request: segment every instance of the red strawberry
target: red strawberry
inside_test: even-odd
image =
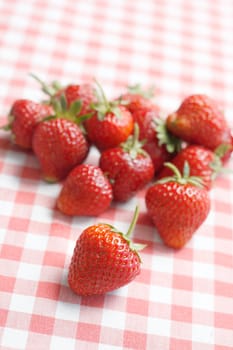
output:
[[[55,118],[39,123],[35,130],[33,138],[33,149],[40,163],[42,170],[43,179],[49,182],[55,182],[64,179],[71,170],[77,165],[84,161],[89,151],[89,146],[79,126],[69,120],[61,118]]]
[[[42,91],[46,93],[50,97],[50,101],[53,105],[55,100],[59,100],[62,95],[66,98],[67,106],[69,109],[73,103],[77,101],[81,101],[81,109],[79,112],[79,116],[90,113],[90,104],[95,101],[95,98],[93,86],[90,84],[84,83],[86,84],[70,84],[64,87],[63,87],[56,81],[48,85],[36,76],[33,74],[31,74],[40,84],[42,88]]]
[[[227,156],[225,153],[224,159],[228,158],[233,148],[231,132],[223,114],[218,108],[216,103],[206,95],[193,95],[186,98],[175,113],[170,114],[167,118],[167,128],[173,133],[187,142],[201,145],[212,150],[214,150],[222,144],[229,146],[229,151]]]
[[[94,92],[92,85],[88,84],[84,84],[76,85],[72,84],[74,85],[69,85],[63,89],[57,92],[56,97],[59,97],[63,92],[67,102],[69,108],[72,104],[72,103],[76,101],[80,101],[81,103],[81,109],[78,115],[82,115],[87,114],[91,112],[90,105],[95,99]]]
[[[131,198],[136,192],[144,187],[148,182],[152,180],[154,173],[154,167],[150,157],[142,148],[142,143],[138,141],[138,137],[139,129],[137,124],[135,124],[135,130],[134,135],[130,135],[126,142],[121,144],[119,147],[108,149],[102,152],[99,163],[102,170],[108,177],[112,185],[114,199],[118,201],[125,201]]]
[[[165,131],[165,123],[160,121],[159,114],[159,107],[155,104],[154,104],[150,98],[153,97],[153,89],[149,89],[149,90],[145,92],[141,90],[140,85],[136,85],[129,88],[129,92],[121,96],[119,100],[122,101],[129,111],[131,112],[134,122],[138,124],[140,132],[139,133],[139,140],[143,140],[144,144],[143,149],[150,155],[153,162],[156,174],[160,170],[164,162],[170,160],[172,155],[178,147],[178,141],[175,137],[170,135],[166,129]],[[171,147],[172,143],[173,145],[172,149]]]
[[[85,164],[81,164],[73,169],[69,174],[64,183],[61,191],[57,200],[57,207],[64,214],[72,216],[74,215],[79,216],[85,215],[86,216],[96,216],[108,209],[112,200],[112,187],[100,168],[96,166]]]
[[[108,102],[102,89],[98,84],[99,88],[98,92],[96,92],[98,101],[91,106],[94,112],[94,114],[91,118],[87,120],[85,125],[87,132],[88,137],[96,146],[101,151],[106,149],[115,147],[126,140],[133,130],[133,119],[131,114],[123,105],[119,105],[117,101]]]
[[[137,219],[138,212],[136,209],[133,220],[127,233],[123,234],[111,225],[102,223],[91,226],[85,229],[77,240],[69,268],[68,281],[70,288],[76,293],[81,296],[94,295],[101,295],[121,287],[129,283],[140,273],[141,265],[141,260],[137,250],[144,248],[142,245],[134,244],[130,239],[130,235]]]
[[[158,106],[153,103],[151,99],[154,95],[154,88],[152,87],[150,88],[146,91],[142,90],[140,84],[136,84],[136,85],[128,87],[128,92],[122,95],[118,99],[119,102],[124,104],[127,108],[132,114],[137,113],[138,110],[152,110],[158,113],[160,111],[159,110]]]
[[[8,117],[9,119],[9,124],[3,128],[6,130],[11,130],[13,140],[15,144],[25,149],[32,149],[32,139],[35,128],[38,123],[44,118],[54,113],[52,107],[44,104],[40,104],[26,99],[15,100]]]
[[[204,189],[197,186],[198,182],[197,177],[189,177],[187,162],[184,169],[184,176],[182,177],[178,169],[172,164],[166,163],[174,172],[175,176],[162,179],[150,187],[147,191],[145,199],[148,212],[159,234],[166,245],[175,248],[182,248],[200,226],[206,218],[210,209],[210,200],[208,192]]]
[[[222,145],[214,152],[208,149],[201,146],[195,145],[189,145],[179,152],[171,161],[178,169],[181,173],[183,170],[185,162],[188,162],[190,169],[190,176],[198,176],[202,178],[203,182],[203,186],[208,190],[211,188],[213,181],[220,172],[224,172],[224,168],[222,168],[221,156],[224,152]],[[159,175],[159,179],[173,175],[173,171],[168,167],[164,167]]]

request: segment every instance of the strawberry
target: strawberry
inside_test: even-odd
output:
[[[152,220],[159,234],[166,245],[173,248],[182,248],[205,220],[210,210],[210,202],[209,193],[203,188],[199,187],[200,183],[200,178],[192,176],[189,176],[189,168],[188,163],[185,163],[183,177],[177,168],[172,163],[166,163],[174,172],[175,175],[170,177],[164,178],[153,185],[147,190],[145,200],[148,213]]]
[[[19,146],[24,149],[32,149],[32,139],[35,128],[38,123],[44,118],[49,116],[54,113],[52,107],[47,105],[34,102],[30,100],[24,99],[20,99],[15,101],[10,111],[8,117],[10,122],[3,128],[6,130],[10,130],[12,134],[12,138],[15,144]]]
[[[117,101],[109,102],[106,97],[100,85],[97,83],[98,88],[96,89],[97,102],[92,104],[92,108],[94,112],[93,116],[90,119],[86,120],[85,126],[89,140],[95,144],[98,149],[102,151],[106,149],[115,147],[126,140],[133,130],[133,119],[131,113],[122,105]]]
[[[153,89],[151,88],[145,92],[141,89],[139,84],[128,88],[129,92],[123,95],[118,99],[127,107],[127,109],[131,112],[134,122],[138,124],[140,132],[139,133],[139,139],[144,141],[143,149],[149,154],[153,162],[156,174],[160,170],[164,162],[170,160],[172,155],[178,147],[178,139],[169,134],[168,130],[165,130],[165,123],[160,121],[159,112],[159,108],[151,99],[153,96]],[[172,143],[173,147],[171,148]]]
[[[136,244],[129,239],[137,219],[138,213],[137,207],[133,219],[126,235],[109,224],[101,223],[86,228],[81,234],[76,243],[69,268],[68,277],[68,283],[71,289],[77,294],[82,296],[95,295],[100,295],[112,291],[125,285],[134,280],[141,270],[141,260],[138,251],[145,246]]]
[[[96,166],[87,164],[82,164],[77,166],[70,172],[65,181],[57,200],[57,207],[64,214],[72,216],[74,215],[79,216],[85,215],[86,216],[96,216],[107,210],[111,203],[112,199],[112,187],[100,168]]]
[[[142,90],[140,84],[135,84],[137,85],[130,86],[128,87],[128,91],[124,94],[119,97],[118,100],[119,102],[124,104],[129,111],[130,111],[132,115],[137,114],[138,110],[145,110],[143,109],[156,111],[158,114],[159,110],[158,106],[153,103],[151,99],[154,95],[154,88],[152,87],[150,88],[146,91]]]
[[[92,85],[87,83],[83,84],[69,84],[63,88],[57,81],[53,82],[49,85],[45,83],[35,75],[31,73],[31,76],[39,82],[41,86],[43,92],[47,94],[50,98],[50,102],[53,106],[55,100],[59,99],[63,95],[66,100],[68,108],[76,101],[81,101],[81,109],[79,112],[79,116],[90,113],[90,105],[95,99],[94,90]]]
[[[39,161],[41,166],[43,179],[48,182],[56,182],[64,179],[71,170],[77,165],[83,162],[87,155],[89,150],[88,144],[81,130],[78,125],[71,121],[63,118],[55,118],[39,123],[35,130],[33,137],[33,150]]]
[[[223,168],[221,158],[227,149],[221,145],[214,152],[208,149],[198,145],[188,145],[177,154],[171,161],[178,169],[181,173],[183,169],[185,162],[188,162],[190,169],[190,176],[196,176],[201,177],[203,185],[207,190],[210,190],[213,182],[219,173],[227,172],[227,170]],[[159,174],[159,179],[165,177],[172,176],[173,172],[171,169],[165,166]]]
[[[136,192],[144,187],[148,182],[152,180],[154,173],[154,167],[150,157],[142,148],[142,143],[138,139],[139,129],[137,124],[135,124],[135,128],[134,135],[130,135],[127,140],[119,146],[114,148],[108,149],[102,152],[99,162],[100,167],[108,177],[112,186],[114,199],[117,201],[125,201],[131,198]]]
[[[187,97],[182,103],[176,112],[173,113],[168,116],[166,121],[167,127],[172,133],[190,143],[198,144],[210,149],[214,150],[222,144],[227,145],[229,149],[228,153],[224,155],[224,159],[227,159],[230,155],[233,149],[233,141],[231,131],[223,114],[219,109],[216,103],[212,99],[205,95],[198,94]]]

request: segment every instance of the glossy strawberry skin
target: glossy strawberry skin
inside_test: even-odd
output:
[[[73,169],[69,174],[65,180],[61,191],[57,200],[57,207],[64,214],[72,216],[95,216],[99,215],[109,208],[113,197],[111,185],[99,167],[87,164],[81,164]]]
[[[130,102],[125,106],[128,108],[132,115],[134,122],[138,124],[140,130],[139,139],[145,141],[143,148],[150,156],[153,162],[155,173],[157,173],[161,168],[164,162],[169,160],[171,158],[171,154],[167,151],[165,146],[160,146],[158,138],[154,121],[159,117],[159,107],[151,102],[150,100],[138,95],[130,94],[126,94],[122,99]]]
[[[79,127],[71,121],[60,118],[53,119],[39,123],[35,130],[33,137],[33,149],[35,154],[39,160],[42,172],[42,177],[49,182],[55,182],[64,179],[75,166],[83,162],[87,155],[89,150],[89,146]]]
[[[104,294],[127,284],[133,280],[140,272],[140,268],[141,262],[138,254],[129,247],[129,243],[123,237],[120,233],[114,232],[110,226],[106,224],[99,224],[92,226],[83,231],[76,243],[76,244],[69,269],[68,278],[68,282],[71,289],[80,296]]]
[[[103,171],[108,177],[112,186],[114,199],[117,201],[127,201],[133,196],[148,183],[152,180],[154,173],[154,167],[151,159],[149,155],[143,154],[139,154],[135,157],[131,157],[130,153],[126,152],[120,147],[109,149],[102,152],[99,163],[100,166]]]
[[[188,184],[184,185],[180,185],[179,183],[170,181],[164,184],[155,184],[148,189],[145,198],[147,210],[160,236],[165,244],[170,247],[178,249],[183,247],[191,238],[194,233],[200,226],[206,218],[210,209],[210,199],[207,191],[199,187],[193,186]]]
[[[190,176],[197,176],[201,177],[203,181],[203,185],[207,190],[211,189],[213,181],[213,176],[214,170],[211,166],[215,160],[215,154],[210,150],[201,146],[195,145],[189,145],[179,152],[171,161],[179,170],[182,174],[184,167],[184,162],[188,162],[190,169]],[[162,170],[159,174],[158,178],[160,179],[168,176],[172,176],[173,174],[172,170],[164,166]]]
[[[112,112],[108,112],[101,121],[96,112],[91,118],[86,121],[85,125],[87,132],[88,139],[95,144],[97,148],[101,151],[110,148],[117,147],[120,143],[124,142],[133,131],[133,119],[131,114],[124,106],[119,106],[121,116],[118,116]]]
[[[167,118],[167,128],[177,136],[190,143],[201,145],[212,150],[214,150],[222,144],[229,144],[231,153],[233,146],[231,132],[222,112],[218,108],[215,102],[206,95],[193,95],[186,98],[175,113],[170,114]]]
[[[44,118],[53,114],[53,110],[50,106],[37,103],[30,100],[22,99],[15,101],[13,105],[9,114],[10,126],[13,138],[14,143],[24,149],[32,149],[32,139],[35,128],[38,123]]]

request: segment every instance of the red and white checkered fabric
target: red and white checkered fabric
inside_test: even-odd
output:
[[[88,349],[112,350],[116,349],[183,350],[233,350],[233,176],[219,177],[211,193],[212,207],[208,218],[185,248],[179,251],[168,249],[162,243],[146,214],[143,191],[126,204],[115,204],[99,218],[68,218],[54,209],[54,203],[62,184],[50,185],[42,182],[37,161],[32,153],[21,151],[10,142],[8,134],[0,130],[0,346],[1,350]],[[11,103],[18,98],[42,99],[41,93],[36,82],[27,75],[32,71],[46,81],[57,79],[63,82],[83,82],[96,77],[110,96],[118,96],[126,85],[139,82],[146,86],[153,84],[157,90],[156,101],[165,113],[176,109],[184,96],[194,93],[206,93],[218,101],[225,111],[228,120],[232,125],[233,105],[233,2],[229,0],[147,0],[141,1],[119,0],[65,0],[0,0],[0,122],[4,125]],[[143,261],[142,273],[134,282],[105,296],[81,298],[73,294],[67,286],[67,270],[76,239],[84,228],[98,221],[106,221],[122,230],[126,229],[137,202],[141,210],[134,237],[148,244],[141,254]],[[93,149],[87,161],[98,162],[98,154]]]

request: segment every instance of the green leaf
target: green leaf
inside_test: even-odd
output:
[[[60,99],[60,103],[62,112],[65,113],[67,110],[67,102],[64,92],[62,95],[61,93]]]
[[[9,131],[11,130],[11,124],[7,124],[2,126],[1,125],[0,130]]]
[[[81,100],[77,100],[73,102],[72,103],[70,106],[69,110],[69,114],[74,117],[80,113],[82,106],[82,102]]]
[[[53,119],[56,119],[57,118],[56,115],[49,115],[51,116],[47,116],[40,121],[42,122],[49,121]]]
[[[215,150],[214,152],[216,156],[219,156],[217,157],[221,158],[231,149],[231,145],[227,144],[226,144],[222,143],[224,144],[219,145]]]
[[[170,153],[179,152],[181,148],[181,140],[169,132],[166,126],[166,121],[161,118],[157,118],[153,120],[157,134],[157,137],[159,141],[159,146],[165,145],[168,152]]]

